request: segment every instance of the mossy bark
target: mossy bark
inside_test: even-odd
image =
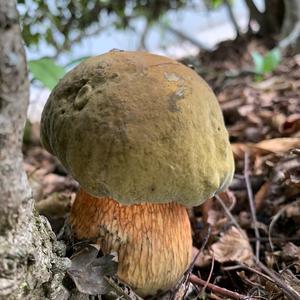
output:
[[[68,259],[63,258],[65,250],[64,245],[56,241],[55,237],[47,220],[33,212],[33,200],[26,175],[22,168],[22,139],[28,101],[29,87],[24,49],[21,37],[15,0],[0,0],[0,6],[0,133],[0,299],[67,299],[68,293],[61,284],[65,271],[69,263]]]

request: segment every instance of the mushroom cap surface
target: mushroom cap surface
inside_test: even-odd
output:
[[[165,57],[142,52],[111,51],[105,54],[87,59],[65,75],[52,92],[43,111],[41,123],[41,140],[46,149],[57,157],[87,192],[98,197],[110,197],[123,204],[131,204],[147,202],[162,203],[175,202],[188,206],[198,205],[216,193],[225,189],[231,182],[234,170],[233,156],[223,118],[217,99],[205,81],[191,69],[176,61]]]

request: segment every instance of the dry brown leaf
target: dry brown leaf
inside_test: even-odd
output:
[[[296,132],[299,132],[300,128],[300,115],[299,113],[297,114],[293,114],[287,117],[285,121],[280,127],[280,132],[282,132],[286,134],[288,133],[289,134]]]
[[[35,204],[35,207],[39,213],[45,216],[50,217],[57,217],[55,218],[64,217],[70,211],[71,205],[72,200],[74,200],[76,195],[73,193],[69,194],[65,193],[53,193],[46,198],[40,201]]]
[[[233,152],[236,159],[242,159],[246,151],[254,155],[264,155],[272,153],[281,154],[279,153],[284,153],[296,148],[300,148],[300,138],[294,137],[296,138],[277,138],[265,140],[255,144],[247,143],[248,144],[240,143],[232,143],[231,146]]]
[[[237,159],[243,159],[246,151],[250,151],[251,149],[251,145],[240,143],[232,143],[231,146],[234,156]]]
[[[264,140],[254,145],[254,148],[265,151],[273,153],[282,153],[287,152],[292,149],[300,147],[300,138],[273,138],[275,139]]]
[[[290,289],[292,289],[299,298],[296,299],[300,299],[300,280],[288,269],[285,270],[280,273],[282,274],[280,274],[283,279]]]
[[[64,191],[68,189],[75,190],[78,186],[77,182],[70,177],[66,176],[62,176],[55,174],[51,173],[43,177],[43,181],[42,182],[44,195],[48,195],[52,193],[57,192]]]
[[[37,202],[40,201],[43,197],[43,187],[41,181],[39,180],[34,176],[30,177],[28,177],[28,182],[31,188],[32,192],[33,199]]]
[[[237,261],[241,263],[244,263],[250,266],[254,265],[253,264],[253,252],[250,244],[247,238],[246,239],[246,234],[241,233],[236,227],[231,227],[220,239],[220,240],[211,246],[216,261],[221,263],[233,261]]]
[[[271,124],[273,128],[281,132],[282,132],[282,129],[287,119],[286,115],[282,113],[276,113],[275,115],[271,116]]]
[[[288,260],[296,260],[296,261],[300,266],[300,247],[296,246],[294,243],[290,242],[285,245],[284,246],[282,250],[282,255],[283,259]]]
[[[71,267],[67,271],[68,275],[71,277],[77,288],[80,292],[86,294],[91,295],[106,294],[112,289],[105,279],[105,276],[112,276],[116,274],[117,270],[117,261],[116,254],[111,254],[100,257],[98,257],[99,250],[98,246],[92,245],[88,245],[79,252],[75,254],[71,257]]]
[[[285,81],[287,80],[283,77],[274,76],[266,80],[262,81],[258,83],[253,84],[252,86],[256,89],[264,91],[275,90],[282,90],[291,89],[292,87],[291,83],[287,81]]]
[[[199,250],[195,247],[193,247],[192,250],[192,254],[193,258],[197,256],[198,254],[197,258],[195,262],[195,266],[200,267],[205,267],[210,265],[212,257],[208,250],[204,249],[204,250],[199,253]]]
[[[262,208],[264,201],[265,201],[269,191],[270,187],[270,182],[265,182],[260,188],[256,194],[255,195],[255,200],[254,198],[256,210],[258,211]]]
[[[254,108],[254,106],[252,105],[244,105],[240,107],[238,107],[238,111],[241,116],[245,117],[252,112],[253,112]]]
[[[286,217],[289,218],[294,219],[292,220],[298,224],[300,224],[300,200],[296,201],[287,206],[285,210]]]

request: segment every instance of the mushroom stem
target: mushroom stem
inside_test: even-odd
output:
[[[179,204],[174,203],[158,204],[148,203],[125,206],[120,204],[111,198],[103,197],[93,197],[81,188],[72,207],[70,220],[77,239],[96,238],[104,254],[117,251],[119,262],[117,276],[123,281],[129,285],[141,296],[153,295],[160,291],[166,290],[173,286],[186,270],[191,260],[192,240],[190,223],[186,208]]]

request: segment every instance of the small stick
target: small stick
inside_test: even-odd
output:
[[[246,237],[245,233],[237,222],[236,220],[223,201],[220,197],[221,196],[215,195],[215,197],[224,210],[226,215],[241,233],[243,236],[247,238],[247,235]]]
[[[218,300],[222,300],[224,298],[221,298],[218,296],[214,294],[211,294],[206,296],[210,299]]]
[[[296,292],[280,278],[279,274],[278,274],[274,271],[270,269],[260,262],[261,261],[256,260],[255,262],[258,267],[269,276],[270,276],[279,287],[281,287],[282,291],[289,299],[294,300],[298,300],[300,299],[300,295]]]
[[[271,237],[272,241],[279,242],[285,242],[296,241],[300,241],[300,236],[284,237],[275,237],[273,236]],[[268,237],[261,237],[260,240],[262,242],[269,242],[270,240],[270,238]],[[253,238],[249,238],[250,243],[251,242],[254,242],[256,239],[254,236]]]
[[[272,241],[272,235],[271,237],[272,230],[274,226],[274,225],[280,217],[281,215],[285,210],[286,206],[282,208],[273,216],[268,229],[268,236],[269,244],[271,248],[272,251],[274,251],[274,245]]]
[[[223,267],[223,270],[230,271],[230,270],[243,269],[250,271],[257,274],[258,275],[273,283],[275,283],[275,282],[272,278],[265,274],[255,269],[243,264],[238,264],[240,265],[233,266]]]
[[[106,282],[112,289],[115,292],[121,297],[127,300],[144,300],[136,294],[130,289],[130,295],[129,295],[112,279],[106,276],[102,277],[104,278]]]
[[[187,271],[186,270],[186,274],[187,274],[191,273],[194,266],[197,260],[197,259],[201,253],[204,249],[207,243],[211,233],[211,225],[209,224],[207,233],[203,242],[201,246],[201,247],[196,255],[192,261],[192,262],[189,267]]]
[[[213,272],[215,259],[214,258],[214,253],[212,256],[212,263],[209,275],[206,281],[206,284],[203,288],[204,293],[205,291],[205,290],[207,287],[209,283]]]
[[[201,253],[204,249],[207,243],[210,236],[211,230],[211,226],[209,225],[207,233],[201,247],[193,259],[189,267],[186,271],[182,277],[178,282],[175,289],[174,290],[170,297],[170,300],[174,300],[176,296],[176,294],[179,290],[182,284],[188,281],[189,279],[189,277],[192,271],[197,259]],[[184,294],[185,295],[187,291],[187,288]]]
[[[256,240],[255,242],[256,246],[256,256],[257,260],[259,260],[260,252],[260,235],[259,230],[257,224],[256,211],[254,203],[253,193],[250,181],[249,170],[249,154],[246,150],[244,160],[244,174],[247,191],[249,204],[253,223]]]
[[[254,299],[244,295],[242,295],[236,292],[233,292],[224,288],[220,287],[210,283],[207,283],[207,281],[200,279],[200,278],[193,274],[191,274],[189,279],[191,283],[195,284],[199,286],[203,286],[207,285],[207,289],[208,289],[217,294],[224,296],[224,297],[228,297],[232,299],[245,300],[254,300]]]

